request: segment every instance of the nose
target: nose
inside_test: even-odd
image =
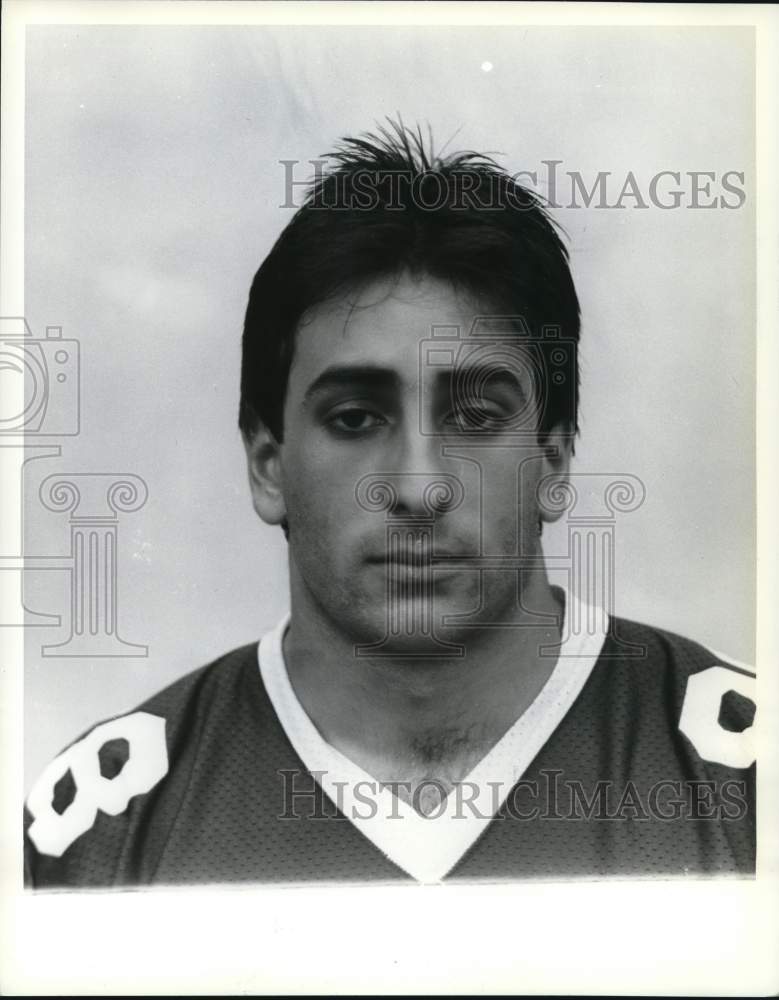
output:
[[[441,515],[451,509],[457,497],[455,478],[446,472],[440,438],[425,433],[419,421],[408,421],[394,440],[393,454],[389,455],[397,496],[395,514],[428,517]]]
[[[445,469],[440,441],[415,428],[397,437],[395,447],[381,456],[386,467],[364,477],[357,485],[357,501],[365,510],[384,511],[389,517],[419,519],[434,519],[459,507],[464,497],[463,485],[458,477]]]
[[[369,512],[384,512],[389,519],[430,521],[459,507],[464,497],[464,490],[459,478],[452,474],[440,472],[433,475],[412,473],[386,473],[370,473],[358,481],[355,492],[358,505]]]

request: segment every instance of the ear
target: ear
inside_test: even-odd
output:
[[[566,486],[569,478],[570,464],[573,449],[575,433],[568,424],[561,423],[538,437],[543,453],[541,472],[542,489],[539,495],[539,516],[544,521],[550,523],[558,520],[567,508],[567,501],[568,493]]]
[[[259,424],[251,438],[244,434],[243,439],[247,457],[249,477],[254,509],[263,521],[270,525],[279,525],[287,518],[282,486],[280,447],[275,437],[264,424]]]

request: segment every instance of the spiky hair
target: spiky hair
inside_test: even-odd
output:
[[[445,147],[436,152],[432,129],[428,126],[426,139],[419,124],[414,128],[404,126],[399,117],[398,121],[389,118],[386,125],[377,123],[375,131],[355,137],[346,136],[337,141],[333,150],[321,154],[321,160],[331,165],[329,173],[349,174],[356,171],[401,171],[413,176],[433,172],[443,173],[463,169],[474,171],[481,170],[486,174],[503,172],[496,160],[488,154],[474,151],[461,151],[444,156]],[[312,196],[328,178],[323,177],[312,183]]]
[[[543,327],[556,326],[574,348],[579,336],[579,306],[569,268],[567,251],[541,199],[514,179],[490,155],[469,151],[445,155],[435,152],[432,134],[390,119],[371,133],[342,139],[323,157],[303,202],[260,267],[251,288],[244,329],[239,425],[249,437],[261,421],[281,440],[283,408],[297,327],[305,312],[331,298],[383,276],[400,274],[429,275],[465,290],[497,312],[523,316],[530,330],[539,335]],[[578,369],[564,387],[548,384],[540,432],[562,422],[575,431],[577,424]]]

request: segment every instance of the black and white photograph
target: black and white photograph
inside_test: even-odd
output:
[[[759,186],[776,166],[775,99],[765,61],[777,35],[756,7],[718,6],[589,5],[475,4],[120,4],[6,4],[4,138],[2,357],[3,583],[4,698],[11,723],[3,786],[18,941],[9,981],[57,991],[165,992],[185,981],[108,965],[93,981],[70,947],[62,972],[27,968],[37,913],[105,924],[141,913],[219,914],[208,952],[185,969],[211,992],[642,992],[746,991],[777,986],[765,889],[775,882],[776,744],[764,736],[776,701],[774,472],[769,426],[775,406],[776,194]],[[227,958],[257,911],[296,940],[295,901],[306,898],[325,926],[343,913],[371,940],[372,913],[398,933],[427,906],[496,928],[482,933],[502,958],[480,980],[466,934],[454,965],[409,972],[423,954],[382,957],[391,970],[321,972],[257,956],[242,974]],[[526,965],[499,949],[514,905],[532,936],[572,902],[552,955],[587,922],[645,920],[659,936],[689,935],[689,953],[663,969],[644,952],[633,987],[623,965],[577,981],[576,960]],[[709,923],[735,943],[731,922],[759,955],[724,973],[700,951]]]

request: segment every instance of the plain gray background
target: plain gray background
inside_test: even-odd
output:
[[[438,143],[460,148],[493,151],[510,170],[544,170],[542,160],[561,160],[560,171],[579,171],[590,185],[599,171],[611,171],[616,195],[631,169],[645,192],[651,177],[661,171],[714,171],[718,181],[729,170],[745,173],[746,204],[738,210],[690,208],[690,182],[680,209],[560,209],[553,213],[567,230],[583,317],[581,432],[575,470],[636,475],[647,485],[646,503],[618,523],[616,612],[682,633],[744,661],[754,658],[754,34],[748,28],[72,27],[28,28],[26,100],[26,315],[35,335],[56,324],[82,344],[81,434],[63,441],[62,456],[28,465],[25,546],[30,555],[65,553],[69,543],[67,516],[44,510],[38,500],[38,484],[54,472],[131,472],[147,481],[150,498],[142,510],[122,518],[119,529],[119,625],[123,638],[150,646],[145,659],[43,659],[40,644],[61,641],[68,633],[66,574],[29,571],[25,586],[27,607],[64,616],[62,629],[28,628],[25,681],[26,782],[69,740],[98,720],[129,710],[154,691],[228,649],[258,638],[287,609],[285,547],[281,531],[262,526],[251,509],[237,420],[240,327],[251,277],[287,220],[281,159],[314,159],[342,135],[364,131],[388,113],[431,124]]]

